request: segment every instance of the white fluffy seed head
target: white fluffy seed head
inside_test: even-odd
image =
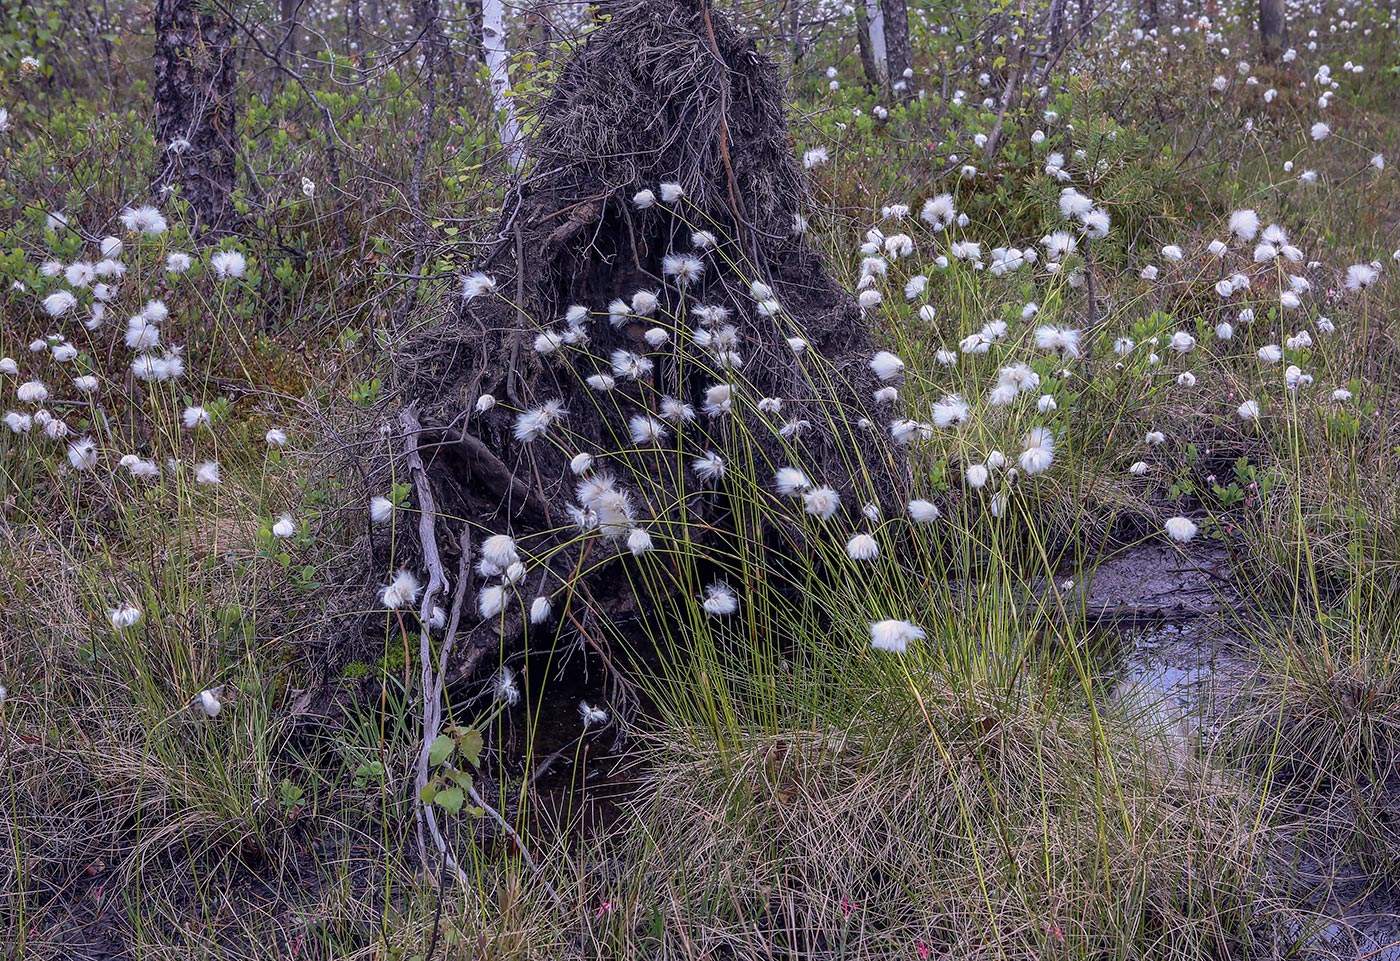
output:
[[[381,599],[386,608],[393,609],[399,609],[410,606],[418,595],[420,588],[417,578],[407,569],[400,569],[391,582],[381,591]]]
[[[507,597],[505,588],[501,585],[491,585],[481,589],[478,596],[478,612],[482,619],[497,617],[504,611]]]
[[[552,615],[553,607],[551,599],[547,596],[540,595],[533,599],[530,609],[530,620],[532,624],[542,624],[548,622]]]
[[[1198,529],[1197,525],[1190,519],[1182,516],[1176,516],[1164,521],[1164,529],[1167,535],[1174,541],[1181,543],[1189,542],[1196,536]]]
[[[899,654],[905,654],[909,643],[924,639],[926,635],[923,629],[906,620],[889,619],[871,623],[870,628],[871,648]]]
[[[849,558],[859,561],[872,560],[878,557],[880,551],[878,543],[870,534],[862,532],[856,534],[849,539],[846,545],[846,552]]]
[[[938,507],[928,500],[917,499],[909,502],[908,509],[911,519],[918,523],[931,523],[941,518],[941,512]]]
[[[903,360],[893,353],[886,351],[880,351],[871,360],[869,366],[880,380],[888,382],[902,375],[905,368]]]
[[[837,491],[829,487],[824,486],[809,491],[803,495],[805,512],[824,520],[829,520],[839,508],[840,502],[840,496]]]
[[[702,600],[702,606],[706,613],[716,617],[732,615],[738,610],[738,600],[732,589],[722,582],[715,582],[707,587]]]
[[[653,541],[649,533],[644,528],[638,527],[630,530],[627,539],[627,547],[634,556],[639,556],[653,549]]]
[[[485,540],[482,547],[482,557],[498,567],[504,569],[520,560],[514,539],[507,534],[495,534]]]
[[[799,496],[812,487],[811,482],[802,471],[794,467],[782,467],[775,473],[775,487],[778,492],[786,496]]]

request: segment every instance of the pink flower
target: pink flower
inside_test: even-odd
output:
[[[848,921],[852,914],[862,906],[858,903],[854,902],[843,896],[840,902],[844,918]]]
[[[606,914],[613,912],[616,908],[615,902],[609,901],[602,901],[598,907],[595,916],[595,921],[599,920]]]
[[[928,944],[920,940],[915,943],[915,949],[918,956],[921,961],[926,961],[930,956],[931,949]]]

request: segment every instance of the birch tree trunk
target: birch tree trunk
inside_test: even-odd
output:
[[[905,0],[879,0],[886,51],[887,74],[893,92],[901,101],[912,97],[912,85],[905,72],[912,69],[912,52],[907,4]]]
[[[1049,47],[1052,57],[1060,51],[1063,40],[1063,30],[1067,5],[1066,0],[1052,0],[1049,11]]]
[[[279,45],[279,53],[295,55],[297,51],[297,17],[299,5],[298,0],[280,0],[280,16],[282,35]]]
[[[887,85],[889,74],[889,65],[883,6],[881,0],[864,0],[870,37],[872,58],[878,74],[874,81],[879,86]]]
[[[156,0],[154,15],[155,29],[153,102],[157,156],[152,185],[157,197],[173,186],[190,205],[196,229],[219,231],[233,220],[231,197],[236,180],[237,112],[234,91],[237,75],[233,20],[206,7],[203,12],[195,0]]]
[[[1286,39],[1286,14],[1283,0],[1259,0],[1259,27],[1262,51],[1266,62],[1274,62],[1281,52]]]
[[[490,79],[490,87],[497,116],[501,144],[509,166],[514,169],[521,165],[523,145],[513,102],[510,96],[509,55],[506,43],[505,8],[503,0],[482,0],[482,32],[484,53]]]
[[[859,54],[868,89],[877,89],[880,85],[880,69],[876,62],[873,50],[869,19],[864,8],[865,0],[861,0],[855,11],[856,29]]]

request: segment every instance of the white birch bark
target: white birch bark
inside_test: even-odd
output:
[[[523,144],[513,102],[510,97],[509,54],[506,43],[505,0],[482,0],[482,17],[483,48],[489,75],[490,88],[497,115],[501,144],[509,165],[517,169],[523,159]]]
[[[865,0],[866,12],[868,18],[869,30],[873,58],[880,76],[881,84],[889,79],[888,55],[884,27],[884,15],[879,0]]]

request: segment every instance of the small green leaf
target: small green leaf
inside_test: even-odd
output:
[[[484,746],[483,736],[474,728],[467,728],[459,736],[457,742],[460,754],[474,766],[479,766],[480,756]]]
[[[450,788],[436,793],[433,803],[442,808],[447,812],[454,815],[460,813],[465,797],[464,791],[460,788]]]
[[[429,762],[434,766],[442,764],[450,754],[455,745],[455,740],[447,735],[438,735],[430,745]]]
[[[431,782],[424,785],[419,792],[419,798],[422,803],[427,804],[432,804],[437,793],[437,787]]]

